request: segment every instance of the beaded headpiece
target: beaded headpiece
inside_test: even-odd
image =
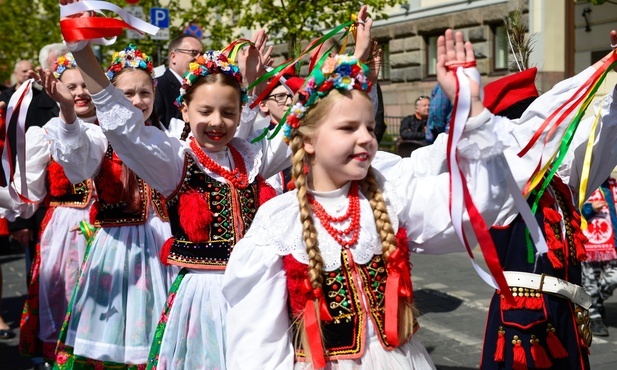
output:
[[[300,124],[300,119],[305,115],[307,110],[321,98],[327,96],[329,92],[335,89],[342,91],[348,91],[354,89],[367,92],[371,89],[372,85],[367,76],[369,70],[367,66],[359,62],[354,56],[346,55],[336,55],[333,57],[327,57],[321,65],[314,68],[301,89],[297,92],[297,102],[289,108],[284,119],[285,124],[284,131],[285,142],[289,142],[291,135],[291,131],[298,128]]]
[[[130,43],[124,50],[113,53],[111,64],[106,73],[107,77],[111,81],[116,74],[125,68],[132,68],[141,69],[147,72],[154,78],[154,68],[152,58],[138,49],[134,44]]]
[[[189,70],[185,73],[179,95],[175,102],[176,106],[181,107],[184,100],[184,96],[191,87],[202,77],[212,74],[222,73],[231,76],[236,79],[240,86],[241,90],[241,98],[243,103],[248,102],[248,97],[246,89],[242,84],[242,75],[238,66],[230,62],[225,54],[218,51],[207,51],[202,55],[198,56],[195,60],[189,64]]]
[[[53,70],[53,73],[56,79],[60,79],[63,73],[68,69],[72,69],[77,68],[77,64],[71,52],[69,52],[61,56],[56,59]]]

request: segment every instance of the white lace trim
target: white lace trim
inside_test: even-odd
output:
[[[297,198],[297,191],[292,191],[279,196],[263,205],[256,218],[265,218],[255,220],[249,232],[256,247],[263,247],[272,248],[281,256],[291,254],[299,262],[308,264],[308,258],[302,237],[302,226],[300,222],[299,209]],[[378,255],[382,253],[381,241],[377,232],[372,210],[369,202],[361,193],[360,197],[361,207],[360,231],[358,242],[351,250],[354,260],[360,264],[367,264],[374,255]],[[314,218],[319,242],[319,246],[324,263],[324,271],[332,271],[341,267],[341,247],[324,228],[316,217]],[[385,184],[388,209],[395,232],[399,223],[394,210],[403,206],[399,201],[392,204],[387,200],[397,197],[387,189],[391,189],[390,184]],[[342,216],[346,211],[348,206],[340,206],[344,201],[334,202],[321,205],[333,216]],[[349,222],[333,225],[340,229],[346,228]]]
[[[75,151],[82,147],[88,140],[86,132],[88,128],[78,120],[75,124],[79,126],[79,131],[77,140],[69,143],[60,139],[58,131],[62,129],[56,125],[51,125],[44,127],[46,128],[44,138],[51,142],[51,148],[52,152],[57,154],[59,158],[69,158],[73,153]]]
[[[106,130],[110,131],[115,130],[119,127],[126,125],[126,124],[138,110],[123,96],[120,98],[115,99],[116,96],[112,99],[107,100],[112,104],[101,104],[97,105],[97,116],[99,121],[99,125]],[[117,95],[118,90],[115,90],[113,95]],[[141,114],[140,110],[138,114]]]

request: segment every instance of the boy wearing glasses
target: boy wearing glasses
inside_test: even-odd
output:
[[[168,50],[169,67],[164,74],[156,79],[157,83],[155,101],[155,108],[158,118],[167,129],[172,118],[182,119],[181,112],[174,104],[175,100],[179,95],[181,85],[184,75],[188,69],[189,64],[195,60],[200,55],[204,53],[203,49],[203,45],[199,39],[194,36],[186,34],[183,34],[176,37],[169,43]]]

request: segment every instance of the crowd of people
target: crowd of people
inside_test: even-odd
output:
[[[383,101],[377,81],[382,56],[371,38],[372,21],[363,5],[353,20],[353,54],[322,46],[305,52],[314,66],[305,77],[296,76],[294,64],[274,66],[266,31],[260,30],[237,54],[205,50],[201,40],[187,34],[169,42],[169,68],[156,79],[151,57],[135,45],[120,46],[103,70],[87,39],[71,39],[42,49],[38,69],[27,60],[15,63],[15,85],[3,91],[0,112],[13,105],[30,77],[33,97],[25,117],[25,162],[0,191],[0,215],[10,222],[6,232],[28,250],[28,295],[20,325],[19,351],[41,369],[435,369],[432,359],[415,334],[418,328],[411,276],[412,252],[436,254],[459,252],[479,242],[493,263],[488,281],[496,287],[489,309],[480,366],[484,369],[588,369],[591,335],[607,336],[603,304],[617,286],[616,224],[617,181],[609,176],[617,164],[617,146],[611,144],[617,129],[617,106],[612,92],[597,103],[596,117],[581,121],[576,131],[567,131],[577,93],[616,52],[540,95],[535,87],[536,69],[520,71],[482,87],[476,68],[473,49],[460,32],[448,30],[437,40],[437,88],[415,101],[415,113],[401,123],[401,142],[415,145],[403,156],[378,151],[378,139],[383,133]],[[16,336],[0,315],[0,341]],[[571,108],[560,124],[545,128],[562,107]],[[457,212],[453,193],[459,186],[467,204]],[[12,134],[3,138],[2,146],[17,145]],[[617,31],[610,32],[610,44],[617,49]],[[564,147],[562,136],[571,134],[570,147]],[[79,12],[79,18],[90,18],[91,12]],[[61,6],[79,1],[59,0]]]

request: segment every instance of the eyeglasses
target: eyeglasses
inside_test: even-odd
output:
[[[176,49],[173,51],[177,51],[182,53],[189,54],[193,57],[195,58],[199,56],[199,55],[203,55],[204,53],[203,51],[191,49]]]
[[[285,93],[277,93],[279,94],[274,94],[267,96],[267,99],[270,100],[274,100],[279,104],[284,104],[286,103],[288,99],[292,99],[293,97],[292,95]]]

